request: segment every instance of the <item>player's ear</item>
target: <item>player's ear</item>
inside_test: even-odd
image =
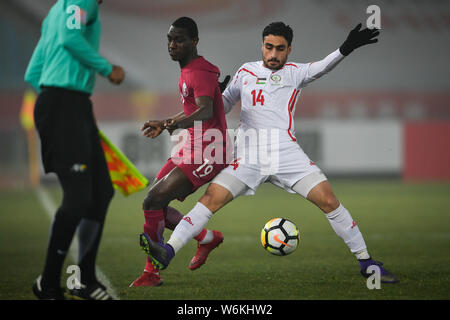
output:
[[[199,39],[200,38],[196,38],[194,39],[193,40],[193,45],[196,46],[198,45]]]
[[[291,52],[292,47],[289,45],[287,51],[288,56]]]

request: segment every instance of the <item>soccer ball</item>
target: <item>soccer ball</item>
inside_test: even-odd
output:
[[[261,242],[263,247],[269,252],[275,255],[283,256],[292,253],[297,247],[300,239],[298,227],[294,223],[287,219],[283,218],[274,218],[267,222],[263,228],[261,232]]]

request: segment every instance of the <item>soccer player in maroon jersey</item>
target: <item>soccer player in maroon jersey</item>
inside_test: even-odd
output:
[[[167,162],[156,176],[156,181],[151,188],[143,203],[143,207],[145,219],[143,235],[150,237],[153,241],[162,242],[164,227],[173,230],[184,216],[174,208],[168,206],[171,200],[177,199],[181,201],[190,194],[216,176],[227,165],[226,157],[227,153],[226,146],[227,128],[221,90],[225,88],[228,77],[220,85],[218,79],[220,72],[218,68],[199,55],[197,51],[198,37],[198,29],[195,21],[187,17],[181,17],[172,24],[167,35],[169,56],[175,61],[179,62],[181,70],[179,81],[179,90],[184,111],[166,120],[148,120],[141,129],[143,136],[154,138],[160,135],[164,130],[168,130],[170,134],[177,129],[187,129],[187,140],[176,154],[171,158]],[[217,247],[223,240],[223,235],[219,231],[203,229],[195,238],[198,242],[198,249],[189,266],[192,271],[204,264],[210,251]],[[143,274],[129,286],[156,286],[162,283],[158,268],[148,259]],[[212,140],[208,130],[218,133]]]

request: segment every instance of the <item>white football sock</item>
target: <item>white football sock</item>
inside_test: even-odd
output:
[[[174,230],[170,238],[167,242],[167,244],[171,245],[176,253],[190,240],[200,233],[206,224],[213,215],[211,211],[205,206],[202,203],[198,202],[194,208],[180,221]]]
[[[364,249],[360,251],[355,253],[355,257],[359,260],[366,260],[371,258],[367,250],[368,249]]]
[[[369,254],[368,254],[366,245],[362,235],[358,227],[348,211],[341,203],[338,208],[331,212],[326,215],[332,227],[338,236],[342,238],[351,251],[355,255],[357,259],[366,259],[370,258]]]

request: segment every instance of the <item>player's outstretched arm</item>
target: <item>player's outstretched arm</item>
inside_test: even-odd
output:
[[[378,29],[367,29],[361,30],[361,23],[351,30],[347,38],[337,51],[336,50],[321,60],[309,64],[305,75],[301,83],[301,87],[305,86],[311,82],[321,77],[333,69],[342,61],[344,57],[350,54],[355,49],[365,45],[378,42],[377,36],[380,34]]]
[[[377,36],[380,34],[379,29],[372,29],[366,28],[360,31],[362,24],[360,23],[352,30],[351,30],[347,38],[344,42],[339,49],[341,53],[345,56],[349,55],[352,51],[362,46],[378,42]]]
[[[338,49],[333,52],[327,56],[322,60],[310,63],[306,70],[306,74],[302,82],[302,87],[319,78],[326,74],[336,67],[344,58],[345,56],[342,55]]]

